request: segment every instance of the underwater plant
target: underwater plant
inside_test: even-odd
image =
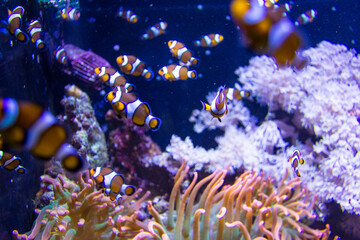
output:
[[[295,178],[288,180],[288,171],[276,188],[270,178],[265,178],[262,173],[247,171],[240,175],[232,185],[223,185],[227,169],[217,171],[197,182],[198,175],[195,171],[192,181],[182,195],[180,189],[189,170],[184,161],[175,178],[175,183],[169,199],[169,208],[166,214],[167,220],[166,222],[149,201],[148,208],[154,219],[147,224],[147,231],[138,233],[134,239],[200,239],[204,240],[215,239],[243,239],[247,240],[254,239],[328,239],[330,232],[329,226],[322,230],[312,229],[305,222],[314,218],[312,211],[316,198],[310,200],[307,188],[300,186],[300,178]],[[199,191],[202,187],[206,187],[200,195]],[[199,196],[199,202],[195,201]]]
[[[76,183],[59,174],[56,179],[52,178],[47,175],[43,175],[40,180],[44,183],[50,183],[53,188],[53,193],[54,199],[46,206],[41,209],[35,210],[38,215],[31,231],[25,234],[19,234],[17,230],[13,231],[14,239],[64,239],[68,240],[75,239],[79,240],[92,239],[130,239],[140,232],[143,224],[137,219],[141,205],[150,194],[150,192],[146,192],[140,199],[134,201],[136,197],[140,194],[142,190],[137,190],[134,195],[124,198],[121,205],[117,205],[101,192],[103,190],[96,190],[94,181],[89,179],[86,183],[81,176]]]

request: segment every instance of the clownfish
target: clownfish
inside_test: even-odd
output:
[[[36,48],[40,50],[45,48],[45,43],[40,39],[41,37],[41,25],[39,21],[37,20],[32,20],[29,25],[28,31],[31,37],[32,42],[36,44]]]
[[[294,171],[298,177],[302,177],[301,176],[298,168],[300,163],[302,166],[305,162],[304,159],[300,157],[300,152],[297,150],[295,150],[292,156],[288,160],[289,163],[290,161],[292,168],[293,166]]]
[[[161,68],[158,72],[158,74],[162,76],[164,80],[173,81],[180,80],[195,79],[197,78],[197,74],[195,70],[188,70],[188,67],[179,65],[172,64],[172,65],[165,66]]]
[[[230,7],[232,19],[235,24],[244,37],[247,46],[260,53],[266,53],[273,57],[278,65],[282,66],[285,65],[290,65],[297,56],[297,52],[300,47],[302,40],[294,25],[284,14],[284,10],[281,8],[268,7],[259,4],[258,0],[233,0]]]
[[[163,21],[160,22],[152,26],[148,29],[147,28],[146,33],[141,36],[141,40],[145,40],[152,39],[159,36],[166,33],[165,32],[165,31],[167,27],[167,23]]]
[[[136,190],[137,189],[133,186],[124,184],[124,177],[120,174],[116,173],[113,169],[104,167],[98,167],[94,168],[91,168],[89,171],[91,177],[95,182],[98,188],[102,188],[106,194],[110,197],[110,200],[114,201],[114,200],[120,205],[123,199],[122,195],[125,195],[130,196],[134,194]]]
[[[105,99],[110,102],[113,108],[117,114],[124,118],[131,119],[134,124],[140,126],[147,125],[151,130],[155,131],[159,129],[161,125],[161,120],[158,118],[151,115],[151,111],[149,105],[146,103],[141,101],[137,98],[135,94],[131,93],[127,93],[122,86],[118,86],[106,95]]]
[[[262,3],[267,7],[271,7],[275,5],[278,1],[279,0],[259,0],[264,2]]]
[[[184,44],[175,40],[171,40],[168,42],[168,46],[173,57],[175,57],[179,59],[180,61],[180,65],[187,65],[185,66],[195,65],[199,63],[199,59],[192,56],[192,52],[189,50],[187,48]]]
[[[120,7],[117,13],[117,16],[122,18],[126,20],[127,22],[132,23],[137,23],[138,19],[137,15],[130,10],[124,10],[123,7]]]
[[[69,21],[78,21],[80,17],[80,11],[78,9],[70,7],[66,7],[68,8],[63,8],[61,11],[61,16],[64,20]]]
[[[311,23],[317,15],[317,11],[313,9],[307,11],[306,12],[301,14],[297,19],[294,24],[297,26],[302,25],[309,23]]]
[[[2,135],[4,147],[14,148],[12,149],[28,150],[33,156],[46,161],[50,160],[53,156],[60,161],[63,168],[68,171],[73,173],[81,170],[85,167],[86,163],[77,153],[76,149],[75,149],[65,142],[70,137],[64,126],[49,112],[39,105],[30,102],[22,101],[17,101],[12,98],[0,98],[0,134]]]
[[[24,174],[26,173],[26,169],[22,166],[20,165],[21,163],[21,159],[9,153],[3,152],[1,149],[0,151],[0,167],[10,171],[14,170],[16,173],[20,174]]]
[[[224,93],[227,99],[232,100],[236,99],[237,100],[241,100],[243,98],[248,98],[250,96],[250,92],[246,90],[241,90],[234,88],[226,88],[225,90],[224,88]]]
[[[221,35],[217,33],[215,34],[211,34],[205,35],[200,38],[200,40],[196,40],[193,42],[195,46],[208,47],[214,47],[218,45],[219,43],[223,41],[224,37]]]
[[[225,115],[227,112],[227,105],[226,101],[227,99],[224,92],[225,88],[225,86],[222,86],[219,90],[216,96],[212,102],[211,105],[205,103],[201,101],[201,102],[203,106],[203,110],[210,111],[210,114],[215,118],[217,118],[221,123],[221,117]]]
[[[67,57],[66,52],[64,48],[60,46],[58,46],[56,50],[55,49],[53,53],[55,57],[55,58],[58,62],[59,63],[65,65],[67,64]]]
[[[120,55],[122,56],[117,57],[116,61],[122,73],[135,76],[142,76],[146,79],[145,80],[149,81],[153,78],[154,74],[153,73],[150,69],[146,69],[145,67],[145,63],[143,62],[135,56],[133,55]]]
[[[133,92],[135,88],[135,86],[133,84],[127,83],[127,80],[125,76],[120,74],[119,72],[114,69],[110,67],[100,67],[102,68],[97,68],[96,67],[95,72],[100,79],[107,85],[111,87],[124,86],[128,93],[129,92]]]
[[[16,6],[12,11],[8,10],[8,28],[11,35],[15,35],[18,41],[22,43],[26,43],[28,40],[28,36],[22,31],[20,29],[22,22],[22,17],[24,13],[24,8],[20,6]]]

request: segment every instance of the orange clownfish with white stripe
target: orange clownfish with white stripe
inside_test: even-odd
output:
[[[78,21],[80,17],[80,11],[78,9],[70,7],[66,7],[68,8],[63,8],[61,11],[61,16],[64,20],[69,21]]]
[[[273,57],[279,66],[290,65],[296,58],[298,50],[302,44],[302,40],[294,25],[284,14],[283,8],[266,7],[261,1],[253,0],[233,0],[230,7],[232,20],[237,25],[240,32],[243,36],[248,47],[260,53],[266,53]]]
[[[159,129],[162,121],[158,118],[151,115],[151,111],[149,105],[146,103],[141,101],[137,98],[135,94],[131,93],[127,93],[125,89],[121,86],[118,86],[106,95],[106,100],[110,102],[117,115],[129,119],[131,119],[134,124],[140,126],[147,125],[151,130],[155,131]]]
[[[248,98],[250,96],[250,92],[246,90],[241,90],[234,88],[226,88],[225,90],[224,88],[224,93],[227,99],[232,100],[236,99],[237,100],[241,100],[243,98]]]
[[[225,86],[222,86],[219,90],[216,96],[210,105],[201,101],[201,102],[203,106],[203,110],[210,111],[210,114],[215,118],[217,118],[221,123],[221,117],[227,114],[227,103],[226,101],[227,99],[224,92],[225,88]]]
[[[26,43],[28,40],[28,36],[20,29],[21,27],[22,21],[22,17],[25,11],[23,7],[19,6],[16,6],[12,11],[8,10],[8,29],[11,35],[15,35],[17,39],[20,43]]]
[[[147,40],[152,39],[166,33],[165,32],[167,27],[167,23],[163,21],[160,22],[152,26],[148,29],[147,28],[146,33],[141,36],[141,40]]]
[[[135,86],[133,84],[127,83],[127,80],[125,76],[121,74],[113,68],[111,67],[101,67],[95,69],[95,72],[99,78],[103,81],[103,83],[111,87],[124,86],[124,87],[127,91],[128,92],[133,92],[135,88]]]
[[[124,8],[122,7],[120,7],[117,13],[117,16],[122,18],[126,20],[127,22],[132,23],[137,23],[138,19],[137,15],[135,13],[130,10],[124,10]]]
[[[28,31],[31,37],[32,42],[35,43],[37,49],[41,50],[45,48],[45,44],[43,40],[41,40],[41,25],[39,21],[37,20],[32,20],[29,25]]]
[[[146,79],[145,80],[149,81],[153,78],[154,74],[153,73],[150,69],[146,69],[145,67],[145,63],[140,60],[140,59],[133,55],[120,55],[116,60],[121,72],[125,74],[136,76],[142,76]]]
[[[25,101],[18,101],[12,98],[0,98],[0,133],[2,136],[4,148],[9,148],[23,150],[28,150],[33,156],[46,161],[50,160],[53,156],[60,161],[63,168],[69,172],[74,173],[80,171],[85,167],[86,163],[77,153],[76,149],[75,149],[65,142],[70,137],[64,126],[48,111],[47,111],[40,105]]]
[[[56,59],[58,63],[65,65],[67,64],[67,56],[66,52],[64,48],[60,46],[58,46],[56,50],[55,49],[53,53],[55,57],[55,59]]]
[[[187,66],[183,66],[174,64],[166,66],[165,66],[161,68],[158,72],[159,76],[160,74],[164,80],[172,81],[183,80],[191,79],[195,79],[197,78],[197,74],[195,70],[189,70]]]
[[[4,153],[1,149],[0,152],[0,167],[5,169],[9,171],[14,171],[19,174],[24,174],[26,173],[26,169],[22,166],[20,165],[21,163],[21,159],[9,153],[5,152]]]
[[[98,188],[102,188],[106,194],[111,198],[109,199],[113,201],[115,200],[117,204],[119,204],[120,205],[123,198],[123,195],[130,196],[134,194],[136,190],[137,189],[133,186],[124,184],[124,177],[120,174],[116,173],[113,169],[104,167],[97,167],[89,170],[90,175],[92,179],[94,179],[95,182]]]
[[[192,52],[189,50],[187,48],[184,44],[175,40],[171,40],[168,42],[168,46],[173,57],[175,57],[179,59],[180,61],[180,65],[185,65],[187,66],[196,65],[199,63],[199,59],[192,56]]]
[[[317,11],[315,9],[311,9],[301,14],[297,19],[294,24],[297,26],[302,25],[304,25],[310,23],[314,20],[317,15]]]
[[[200,38],[200,40],[195,40],[194,43],[195,46],[208,47],[214,47],[218,45],[219,43],[223,41],[224,37],[221,35],[217,33],[215,34],[211,34],[205,35]]]
[[[294,171],[298,177],[301,177],[300,173],[298,168],[301,163],[302,166],[305,162],[304,159],[300,157],[300,152],[297,150],[295,150],[292,156],[288,160],[289,163],[290,161],[292,168],[293,166]]]

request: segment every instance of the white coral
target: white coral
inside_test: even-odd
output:
[[[251,89],[259,101],[268,105],[271,111],[279,108],[290,113],[300,110],[299,119],[303,126],[313,131],[320,140],[313,145],[313,153],[304,154],[309,168],[301,166],[302,177],[308,184],[309,189],[318,194],[321,201],[334,199],[346,210],[360,214],[360,191],[354,189],[359,189],[360,175],[355,173],[359,171],[360,130],[358,110],[360,109],[360,57],[352,50],[348,50],[345,46],[332,44],[324,41],[319,44],[317,48],[312,48],[303,52],[303,56],[308,56],[311,60],[309,65],[304,70],[296,72],[290,68],[276,69],[273,65],[270,58],[264,56],[253,58],[248,67],[240,67],[236,72],[239,76],[239,80],[245,89]],[[318,167],[316,171],[311,166]]]
[[[268,120],[257,127],[248,110],[241,103],[236,101],[229,105],[229,113],[223,117],[223,122],[211,121],[211,117],[208,112],[195,110],[190,120],[195,123],[194,129],[199,133],[206,129],[220,128],[226,132],[215,139],[218,144],[216,148],[208,150],[194,146],[189,137],[183,141],[174,135],[167,150],[176,159],[186,158],[189,163],[199,169],[212,170],[225,167],[232,162],[233,168],[244,167],[248,169],[263,170],[265,174],[277,177],[290,165],[287,161],[295,149],[300,150],[302,156],[305,160],[305,164],[298,167],[303,183],[307,184],[308,188],[319,196],[319,207],[325,201],[334,199],[347,211],[360,214],[360,102],[360,57],[352,50],[348,50],[345,46],[333,44],[323,41],[317,47],[304,51],[303,55],[309,57],[311,63],[300,71],[295,71],[291,68],[284,68],[278,69],[271,58],[264,56],[251,58],[249,66],[239,68],[236,72],[244,89],[249,90],[260,103],[268,105],[269,109]],[[303,127],[308,129],[309,134],[315,134],[317,140],[307,139],[305,144],[299,142],[296,138],[298,133],[294,130]],[[276,117],[275,110],[283,110],[293,115],[292,121],[285,122],[281,119],[269,120],[271,116]],[[292,138],[292,145],[286,146],[283,137]],[[208,102],[213,98],[214,92],[208,96]],[[245,128],[238,127],[242,124]],[[294,136],[288,135],[294,132]]]
[[[224,136],[218,136],[215,140],[219,146],[208,150],[198,146],[194,146],[190,138],[186,136],[185,140],[181,140],[180,137],[173,135],[169,146],[167,146],[166,151],[171,154],[174,159],[179,160],[185,159],[189,166],[193,166],[197,170],[203,170],[211,172],[218,168],[223,168],[230,165],[230,173],[235,169],[243,167],[247,169],[253,169],[259,171],[270,166],[271,172],[280,177],[283,173],[288,165],[285,151],[284,150],[285,144],[275,123],[271,121],[266,121],[254,131],[246,132],[244,129],[229,125],[226,129]],[[273,149],[279,149],[279,154],[274,154]]]

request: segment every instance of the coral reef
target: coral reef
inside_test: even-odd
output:
[[[50,204],[40,209],[35,210],[38,216],[31,231],[25,234],[20,234],[15,229],[13,232],[14,239],[65,239],[69,240],[72,239],[83,240],[88,239],[92,240],[99,239],[131,239],[144,228],[143,224],[138,219],[140,213],[140,207],[144,200],[151,194],[147,191],[139,200],[135,200],[142,190],[138,190],[135,194],[130,197],[125,197],[121,205],[119,207],[99,190],[95,190],[95,184],[93,180],[84,181],[81,176],[76,183],[68,179],[62,175],[58,175],[56,179],[52,178],[47,175],[43,175],[40,180],[44,183],[49,183],[52,185],[53,199]]]
[[[111,130],[109,136],[109,152],[110,156],[111,166],[124,168],[132,174],[136,172],[136,168],[142,165],[148,164],[148,159],[151,159],[155,156],[161,154],[161,150],[159,146],[151,139],[151,137],[145,134],[146,128],[137,126],[133,123],[131,119],[120,118],[115,114],[114,110],[109,110],[105,116],[105,118],[108,123]]]
[[[207,150],[201,147],[194,146],[189,136],[183,141],[177,136],[173,135],[166,150],[176,160],[186,159],[191,166],[196,170],[204,170],[208,172],[212,172],[217,168],[223,168],[231,163],[230,174],[236,169],[243,167],[247,169],[253,169],[258,171],[263,170],[270,175],[274,175],[283,174],[287,166],[287,157],[293,149],[289,149],[285,150],[286,144],[282,138],[279,130],[275,122],[271,121],[265,121],[258,127],[242,129],[232,125],[226,125],[224,135],[216,138],[215,140],[218,144],[218,147]]]
[[[93,110],[89,96],[79,88],[74,85],[67,85],[65,88],[66,96],[61,101],[61,103],[64,107],[64,114],[59,116],[59,118],[66,122],[74,134],[73,135],[71,144],[77,149],[80,155],[86,158],[90,167],[101,167],[108,161],[108,157],[105,137],[104,133],[98,123],[95,116],[94,110]]]
[[[67,74],[87,83],[91,85],[96,89],[100,89],[104,87],[101,80],[97,78],[95,71],[96,68],[101,67],[111,67],[111,65],[104,59],[91,51],[86,51],[74,45],[70,44],[67,44],[63,47],[65,50],[70,63],[69,65],[64,67],[63,71]]]
[[[221,122],[213,120],[206,111],[197,109],[193,110],[191,117],[190,116],[189,121],[194,123],[194,131],[198,133],[202,133],[205,129],[209,130],[213,130],[218,128],[221,129],[225,129],[228,125],[235,126],[240,125],[249,128],[253,127],[257,121],[255,117],[251,115],[249,110],[244,106],[242,101],[236,100],[228,101],[227,105],[228,111],[232,113],[225,115]],[[211,92],[206,96],[207,102],[211,102],[216,96],[217,92]]]
[[[319,44],[317,48],[312,48],[303,52],[304,56],[310,59],[310,64],[298,73],[289,68],[275,69],[272,59],[263,56],[253,58],[248,67],[241,67],[235,72],[240,76],[239,81],[244,84],[244,88],[251,90],[260,102],[268,105],[273,118],[277,117],[273,113],[280,109],[293,115],[292,123],[295,128],[305,127],[309,133],[315,134],[317,140],[311,143],[312,150],[302,154],[306,159],[306,164],[315,168],[303,168],[304,181],[308,183],[309,190],[318,194],[322,202],[333,199],[339,203],[344,210],[360,214],[360,192],[353,189],[359,189],[359,172],[360,126],[358,121],[357,111],[360,106],[360,57],[352,50],[348,50],[345,46],[333,44],[324,41]]]
[[[137,126],[133,123],[131,119],[120,118],[115,114],[114,110],[109,110],[105,116],[110,131],[109,135],[108,144],[110,160],[107,165],[126,176],[130,175],[132,179],[136,180],[140,182],[140,187],[152,190],[155,189],[158,194],[167,192],[171,187],[170,176],[176,173],[174,169],[179,167],[180,163],[171,159],[168,154],[163,154],[159,146],[152,140],[150,136],[146,134],[146,128]]]
[[[360,95],[360,58],[354,50],[348,50],[345,46],[333,44],[323,41],[315,48],[311,48],[302,52],[303,56],[309,59],[309,65],[302,70],[295,70],[290,67],[277,68],[272,58],[265,56],[255,57],[250,60],[249,66],[241,67],[236,71],[243,88],[250,91],[257,101],[268,106],[269,112],[264,122],[258,127],[246,122],[249,116],[239,116],[239,112],[247,113],[245,110],[229,108],[229,113],[223,118],[228,124],[211,123],[225,132],[223,136],[217,137],[218,148],[207,150],[197,147],[193,147],[189,140],[182,141],[174,136],[167,150],[176,159],[184,158],[188,160],[190,165],[200,164],[199,168],[210,166],[225,166],[231,161],[236,168],[242,166],[248,169],[262,169],[266,176],[272,175],[277,181],[288,166],[287,160],[295,149],[299,150],[306,163],[300,167],[303,182],[306,182],[310,192],[316,192],[319,196],[318,207],[324,210],[324,202],[333,199],[340,204],[343,209],[353,213],[360,214],[360,192],[353,189],[359,189],[359,169],[360,127],[359,123]],[[194,110],[190,121],[196,121],[194,129],[198,131],[211,127],[199,116],[205,113]]]
[[[232,185],[223,185],[227,169],[217,171],[197,182],[197,175],[195,171],[193,179],[182,195],[180,189],[189,170],[184,161],[175,178],[175,182],[169,200],[169,207],[165,218],[157,212],[150,200],[148,204],[149,211],[155,219],[147,223],[147,230],[138,234],[135,239],[222,239],[230,240],[235,239],[282,239],[286,240],[297,239],[328,239],[330,232],[328,225],[324,230],[311,229],[305,222],[315,217],[312,213],[315,199],[310,200],[307,189],[301,187],[299,178],[288,180],[288,173],[283,178],[276,189],[271,179],[255,172],[247,171],[238,177]],[[200,202],[194,203],[200,194]],[[198,190],[205,187],[201,195]]]

